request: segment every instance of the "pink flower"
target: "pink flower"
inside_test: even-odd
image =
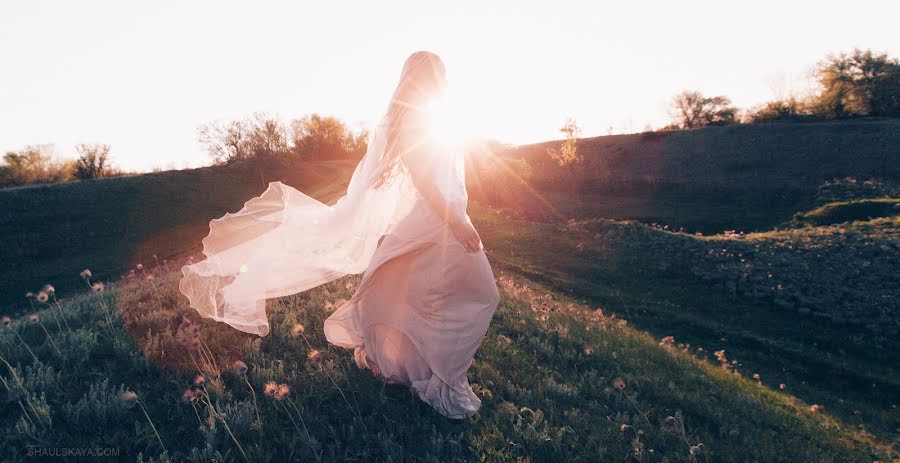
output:
[[[290,389],[288,385],[284,384],[279,384],[276,391],[274,396],[277,400],[281,400],[287,397],[290,393]]]
[[[8,316],[4,315],[1,319],[0,317],[0,323],[1,323],[5,326],[7,326],[11,324],[11,318]]]
[[[42,289],[42,292],[44,292],[48,294],[49,295],[54,293],[55,292],[55,288],[51,285],[49,284],[45,284]]]
[[[313,349],[308,352],[307,358],[310,364],[314,367],[318,366],[322,359],[322,354],[317,349]]]
[[[292,327],[291,334],[289,334],[293,337],[297,337],[301,335],[305,332],[305,328],[304,325],[300,324],[296,324]]]
[[[200,386],[204,384],[205,383],[205,379],[203,375],[197,375],[193,381],[192,385],[196,386]]]
[[[127,408],[132,408],[137,401],[138,397],[135,392],[129,390],[122,393],[121,398]]]
[[[242,375],[247,372],[248,368],[247,364],[241,360],[236,360],[232,365],[232,370],[238,375]]]
[[[81,278],[86,279],[86,280],[91,278],[92,277],[92,273],[90,269],[85,269],[80,272],[80,274]]]
[[[30,316],[29,314],[28,320],[32,322],[38,322],[39,320],[39,318],[37,314],[31,314]]]
[[[626,387],[625,380],[620,377],[618,377],[614,379],[612,383],[613,387],[617,390],[622,390]]]
[[[271,397],[274,397],[277,391],[277,387],[276,383],[272,381],[269,381],[265,383],[264,388],[264,394]]]
[[[48,301],[48,294],[42,291],[41,290],[36,297],[36,301],[37,300],[40,302],[44,303]]]

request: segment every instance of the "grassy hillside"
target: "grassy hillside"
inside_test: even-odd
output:
[[[474,419],[456,422],[441,418],[401,387],[387,386],[353,366],[350,353],[329,347],[319,328],[337,300],[349,297],[359,278],[349,277],[302,294],[271,301],[272,333],[261,340],[194,316],[176,290],[178,274],[163,268],[137,270],[135,277],[38,312],[39,321],[15,320],[0,336],[5,394],[2,417],[4,462],[26,460],[28,446],[40,448],[85,447],[116,450],[118,458],[141,461],[401,461],[617,461],[724,462],[867,461],[892,458],[889,443],[868,430],[868,409],[852,421],[841,418],[830,401],[820,408],[793,395],[807,387],[791,378],[783,391],[774,384],[780,376],[763,368],[760,380],[738,372],[748,365],[727,363],[735,354],[729,340],[715,344],[726,347],[721,362],[708,361],[704,352],[678,338],[661,338],[640,330],[608,308],[598,308],[502,269],[511,261],[497,257],[492,251],[503,299],[469,377],[484,405]],[[543,232],[526,224],[508,223],[500,229],[479,225],[506,234]],[[637,302],[627,288],[621,295],[633,311],[655,311],[655,304]],[[288,385],[291,393],[280,399],[265,394],[267,381]]]
[[[546,153],[547,148],[558,146],[558,141],[515,147],[503,152],[504,156],[526,160],[531,167],[530,186],[540,192],[540,197],[516,206],[529,218],[560,215],[580,218],[603,217],[661,223],[705,233],[714,233],[726,230],[762,231],[789,220],[795,212],[813,208],[818,187],[835,178],[900,179],[900,119],[834,122],[739,125],[726,127],[588,138],[579,140],[578,149],[585,159],[573,176],[553,163]],[[505,179],[506,187],[516,183]]]
[[[220,461],[350,460],[499,461],[774,461],[853,462],[897,459],[900,388],[898,369],[898,229],[896,177],[878,176],[885,182],[811,181],[798,196],[769,208],[684,190],[682,195],[650,189],[568,193],[534,189],[531,194],[564,220],[547,223],[519,219],[522,211],[471,204],[470,212],[482,236],[501,289],[502,302],[469,377],[484,406],[474,419],[458,423],[440,418],[401,387],[386,386],[354,366],[348,352],[328,346],[321,332],[322,320],[340,299],[349,297],[359,277],[348,277],[305,293],[270,301],[271,334],[260,340],[196,316],[176,290],[179,266],[198,251],[210,219],[238,209],[245,200],[262,191],[262,181],[246,169],[202,169],[0,192],[0,240],[16,245],[1,248],[0,296],[13,320],[0,333],[1,461],[29,460],[28,447],[115,447],[123,460]],[[328,203],[341,195],[353,163],[316,163],[268,173]],[[38,321],[30,321],[24,291],[37,291],[45,282],[55,284],[61,304],[35,304]],[[88,293],[78,271],[91,267],[93,280],[107,283],[102,293]],[[263,393],[268,380],[290,386],[289,399],[278,400]],[[736,223],[757,223],[759,233],[714,233]],[[852,133],[867,130],[884,122],[846,123]],[[706,235],[670,231],[680,226],[705,231]],[[249,366],[247,372],[231,371],[239,358]],[[197,374],[205,376],[203,385],[191,386]]]

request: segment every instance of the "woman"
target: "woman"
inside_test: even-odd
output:
[[[497,287],[479,237],[466,213],[467,200],[462,155],[439,143],[429,129],[427,107],[446,88],[445,68],[437,54],[421,51],[410,55],[384,117],[369,141],[368,150],[354,172],[346,195],[330,207],[280,182],[272,182],[262,195],[247,202],[242,210],[210,222],[210,234],[203,241],[206,260],[184,267],[180,288],[201,315],[228,323],[238,329],[263,336],[268,333],[264,299],[298,293],[348,274],[366,272],[353,297],[324,322],[325,336],[333,345],[354,349],[355,363],[390,382],[405,384],[443,415],[453,418],[470,417],[481,406],[465,376],[499,301]]]

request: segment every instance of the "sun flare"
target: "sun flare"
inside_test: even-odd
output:
[[[429,129],[435,137],[443,143],[450,146],[461,146],[477,137],[478,129],[473,123],[473,119],[467,115],[465,108],[460,104],[458,99],[446,93],[442,98],[437,99],[430,104],[428,110],[428,121]]]

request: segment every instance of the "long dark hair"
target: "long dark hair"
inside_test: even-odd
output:
[[[400,146],[398,142],[406,120],[410,113],[423,110],[422,106],[428,99],[442,85],[445,78],[445,65],[438,55],[427,51],[417,51],[409,56],[404,64],[398,84],[388,106],[385,117],[382,123],[387,125],[385,147],[380,157],[383,168],[380,175],[376,180],[373,186],[377,188],[384,184],[398,164],[399,159],[408,148]]]

